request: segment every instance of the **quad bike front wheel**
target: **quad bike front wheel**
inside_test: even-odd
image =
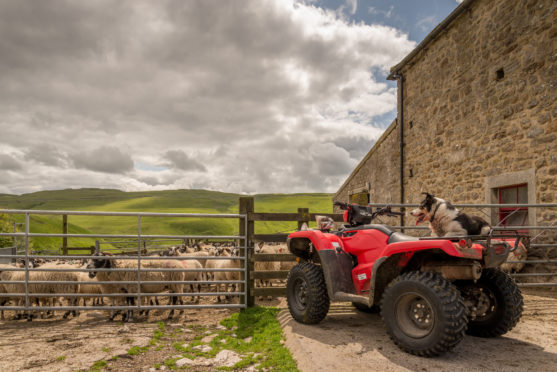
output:
[[[402,274],[391,282],[383,294],[381,305],[381,314],[389,335],[396,345],[404,351],[415,355],[429,357],[436,356],[451,350],[462,340],[468,322],[465,305],[457,288],[448,281],[439,275],[431,272],[419,272],[415,271]]]
[[[496,337],[506,333],[516,326],[522,315],[523,307],[523,299],[520,290],[512,278],[507,274],[497,269],[485,269],[477,282],[463,286],[461,290],[465,298],[473,304],[474,317],[469,321],[467,333],[479,337]]]
[[[316,324],[323,320],[328,313],[330,302],[325,281],[321,267],[308,262],[301,262],[290,270],[287,280],[286,293],[287,291],[287,299],[289,310],[293,318],[300,323],[309,324]]]

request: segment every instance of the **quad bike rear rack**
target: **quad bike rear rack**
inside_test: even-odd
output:
[[[527,235],[522,235],[516,230],[499,230],[493,227],[487,235],[452,236],[436,237],[420,237],[419,240],[449,240],[452,242],[460,242],[464,241],[467,248],[471,248],[473,243],[477,243],[482,245],[486,248],[483,252],[486,267],[496,267],[505,262],[509,253],[513,252],[522,244],[527,251],[530,246],[530,237]],[[507,240],[514,239],[514,244],[512,248]],[[493,234],[499,231],[506,231],[504,233]]]

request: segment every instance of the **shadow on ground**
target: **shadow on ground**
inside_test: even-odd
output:
[[[301,371],[326,370],[343,370],[373,365],[373,370],[392,371],[406,370],[419,371],[522,371],[534,368],[538,371],[554,371],[557,364],[557,324],[554,317],[557,306],[557,300],[553,300],[552,311],[545,317],[525,315],[517,327],[504,337],[489,339],[466,336],[454,351],[437,358],[421,358],[400,351],[388,337],[379,314],[368,314],[357,311],[349,304],[334,304],[323,322],[313,326],[300,324],[292,319],[287,309],[281,311],[279,319],[287,338],[287,345],[297,360]]]

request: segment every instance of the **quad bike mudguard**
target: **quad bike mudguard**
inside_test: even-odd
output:
[[[321,262],[329,296],[332,300],[343,300],[338,297],[345,295],[348,297],[355,296],[354,287],[351,274],[354,264],[352,256],[344,251],[343,243],[338,235],[328,233],[324,233],[318,230],[308,230],[297,232],[290,234],[287,243],[290,252],[303,259],[307,260],[317,255],[319,262]],[[345,298],[344,300],[351,301],[351,299]]]

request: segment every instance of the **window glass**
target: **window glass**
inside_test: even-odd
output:
[[[524,207],[523,208],[511,207],[501,207],[499,210],[499,225],[504,226],[523,226],[527,225],[528,215],[528,208]],[[499,200],[501,204],[528,204],[528,194],[527,185],[517,185],[515,186],[506,187],[498,189]]]
[[[527,204],[528,202],[528,197],[527,186],[525,185],[518,187],[518,203],[523,204]]]
[[[517,199],[517,189],[513,187],[511,188],[504,188],[500,189],[500,200],[502,204],[507,204],[516,203]]]
[[[520,210],[516,212],[512,211],[509,211],[501,212],[500,217],[501,217],[500,221],[504,219],[504,222],[500,225],[509,226],[525,226],[527,221],[527,214],[528,216],[527,210]]]

